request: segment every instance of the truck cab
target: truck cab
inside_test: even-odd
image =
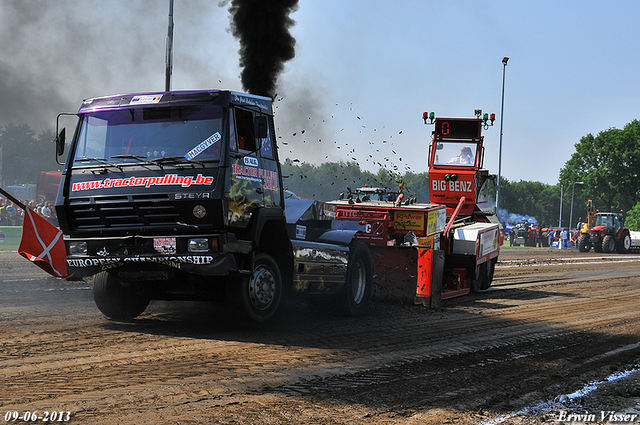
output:
[[[247,266],[218,248],[226,247],[236,251],[250,251],[238,240],[242,239],[259,244],[260,233],[249,238],[249,223],[256,212],[284,225],[284,201],[281,194],[281,173],[272,139],[273,123],[270,99],[221,91],[206,91],[112,96],[85,100],[80,108],[78,124],[65,167],[56,203],[60,226],[67,238],[71,260],[77,255],[97,256],[103,261],[69,261],[70,273],[77,277],[95,274],[107,263],[120,264],[119,254],[135,252],[141,255],[131,273],[142,274],[147,265],[152,266],[154,259],[143,254],[171,254],[170,262],[177,262],[183,270],[195,269],[203,275],[225,274],[232,270],[240,270]]]

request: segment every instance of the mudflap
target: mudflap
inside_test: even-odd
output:
[[[437,309],[440,307],[440,303],[442,299],[443,281],[445,257],[443,250],[436,250],[425,248],[416,248],[418,251],[418,266],[419,272],[415,298],[415,304],[422,304],[426,307]]]
[[[416,292],[418,269],[418,252],[415,247],[395,246],[383,246],[369,245],[372,256],[375,273],[373,281],[374,285],[373,294],[373,298],[380,301],[399,302],[413,305]]]
[[[420,304],[432,308],[439,308],[442,297],[442,289],[445,257],[444,251],[412,246],[381,246],[369,245],[372,254],[375,273],[373,295],[374,299],[381,301],[406,303],[407,304]]]

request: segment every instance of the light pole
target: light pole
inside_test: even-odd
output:
[[[502,144],[503,128],[504,104],[505,78],[507,63],[509,59],[507,56],[502,59],[503,66],[502,97],[502,101],[500,119],[500,125],[499,148],[499,160],[498,177],[496,199],[496,214],[498,214],[500,191],[501,169]]]
[[[558,227],[562,228],[562,216],[563,198],[563,187],[561,184],[561,188],[560,205],[560,211],[559,218]]]
[[[170,0],[169,8],[168,25],[168,29],[166,45],[166,55],[165,60],[166,64],[165,75],[165,91],[170,91],[171,87],[171,76],[172,72],[173,60],[173,31],[174,27],[173,16],[173,7],[174,1]]]
[[[570,240],[572,237],[573,228],[572,223],[573,203],[574,197],[574,193],[575,185],[577,184],[582,185],[585,183],[583,182],[574,182],[572,186],[571,209],[570,207],[570,219],[569,223],[570,233]]]

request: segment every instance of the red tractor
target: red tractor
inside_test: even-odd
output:
[[[615,251],[619,253],[629,253],[632,243],[629,229],[624,226],[624,212],[619,213],[609,212],[595,212],[595,214],[589,214],[589,220],[581,231],[578,241],[578,247],[580,252],[588,252],[592,246],[595,252],[611,253]]]

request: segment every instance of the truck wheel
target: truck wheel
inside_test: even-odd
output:
[[[578,239],[577,244],[578,242],[578,248],[580,252],[589,252],[591,246],[590,245],[589,240],[590,238],[589,234],[581,234]]]
[[[265,321],[271,318],[275,313],[280,303],[283,289],[281,275],[278,265],[269,254],[262,253],[258,253],[255,258],[253,270],[250,276],[242,279],[239,285],[237,283],[233,286],[238,290],[231,296],[241,303],[242,312],[250,319],[259,322]]]
[[[621,238],[618,242],[617,251],[618,253],[625,254],[629,253],[631,246],[631,240],[630,235],[628,230],[624,230],[622,233]]]
[[[608,235],[603,238],[602,245],[602,252],[607,253],[612,253],[614,252],[616,247],[616,243],[615,239],[613,235]]]
[[[347,268],[346,281],[341,294],[342,302],[342,311],[347,315],[355,317],[365,314],[370,304],[373,288],[373,270],[371,254],[366,244],[358,239],[354,239],[350,244],[349,262]]]
[[[481,288],[483,280],[487,272],[487,264],[486,262],[475,266],[475,273],[473,279],[471,283],[470,292],[475,293],[479,292]]]
[[[94,301],[101,312],[106,316],[112,319],[130,319],[138,316],[145,310],[149,303],[149,299],[143,294],[140,287],[134,284],[130,286],[123,286],[117,276],[116,272],[101,272],[94,277],[93,284],[93,289]]]
[[[480,288],[481,290],[485,290],[489,288],[492,282],[494,275],[495,270],[495,266],[497,262],[497,258],[496,258],[489,260],[486,264],[486,274],[485,274],[481,283]]]

